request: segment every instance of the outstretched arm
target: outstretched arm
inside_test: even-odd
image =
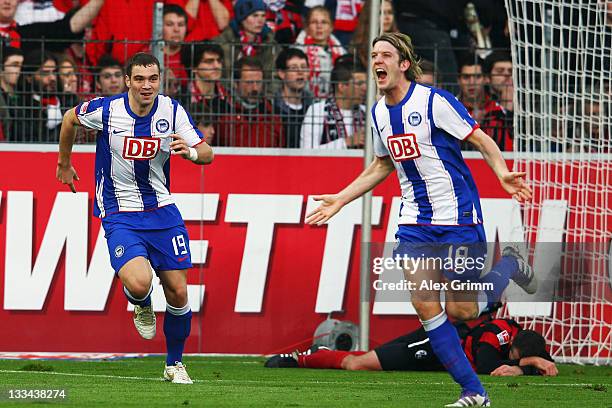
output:
[[[525,182],[524,178],[527,173],[521,172],[510,172],[508,169],[497,144],[485,133],[480,129],[476,129],[471,136],[467,139],[476,149],[480,151],[484,159],[496,174],[504,190],[513,196],[517,201],[521,202],[530,200],[532,196],[532,190]]]
[[[372,163],[358,177],[339,193],[335,194],[315,196],[314,199],[322,202],[320,206],[307,215],[306,223],[320,225],[326,222],[344,206],[373,188],[384,180],[395,168],[389,156],[383,157],[375,157]]]
[[[67,184],[73,193],[77,193],[74,184],[74,180],[80,180],[71,162],[72,147],[76,136],[76,132],[79,122],[76,116],[75,107],[67,111],[64,115],[60,132],[58,164],[56,174],[57,179],[63,184]]]

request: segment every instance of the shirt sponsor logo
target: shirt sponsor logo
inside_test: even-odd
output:
[[[124,137],[123,158],[130,160],[149,160],[155,158],[160,148],[160,138],[144,137]]]
[[[399,135],[394,135],[387,138],[387,146],[392,158],[396,161],[412,160],[421,156],[417,143],[415,134],[403,134]]]
[[[508,344],[510,341],[510,336],[508,332],[509,331],[504,330],[503,331],[497,334],[497,336],[500,345]]]

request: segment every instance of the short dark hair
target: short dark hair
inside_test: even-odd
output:
[[[192,46],[183,46],[181,60],[183,64],[186,68],[194,68],[198,66],[201,61],[205,53],[215,54],[219,56],[220,60],[223,61],[224,59],[224,52],[222,48],[218,43],[212,42],[202,42],[204,43],[195,44]]]
[[[331,83],[333,91],[335,92],[338,83],[344,83],[349,81],[353,79],[353,73],[365,73],[366,71],[365,67],[355,58],[351,55],[346,55],[337,60],[333,69],[331,73]]]
[[[287,48],[282,50],[277,57],[276,62],[276,70],[287,70],[287,62],[291,59],[296,57],[302,59],[306,60],[308,65],[308,58],[306,54],[301,50],[297,48]]]
[[[113,57],[109,54],[105,54],[99,58],[98,63],[95,70],[96,74],[99,75],[101,71],[107,68],[119,68],[123,72],[123,68],[120,62]]]
[[[437,84],[439,83],[439,73],[438,69],[435,64],[431,61],[430,60],[422,59],[419,64],[422,72],[421,75],[427,74],[431,74],[434,79],[434,83]]]
[[[431,74],[435,76],[437,72],[437,69],[434,63],[429,60],[423,59],[420,61],[420,65],[423,74]]]
[[[24,63],[22,69],[23,73],[33,73],[39,70],[42,65],[47,61],[52,60],[57,64],[57,59],[50,53],[41,49],[36,49],[25,54],[24,59]]]
[[[512,342],[512,348],[516,349],[520,358],[536,356],[542,356],[547,354],[546,349],[546,341],[542,335],[532,330],[520,330]]]
[[[168,14],[176,14],[179,16],[184,18],[187,24],[188,18],[187,14],[183,8],[176,4],[165,4],[163,8],[163,16],[165,16]]]
[[[161,70],[159,61],[156,57],[151,54],[146,53],[142,52],[138,52],[131,57],[126,64],[126,68],[125,71],[127,76],[131,78],[132,68],[135,66],[141,66],[148,67],[146,66],[156,65],[161,75]]]
[[[252,70],[258,70],[264,72],[264,67],[262,63],[258,58],[251,56],[244,56],[237,60],[234,65],[233,74],[233,79],[236,81],[240,80],[244,67],[248,67]]]
[[[479,58],[476,54],[469,52],[467,52],[462,54],[458,60],[458,73],[461,73],[463,67],[466,66],[473,66],[477,65],[482,67],[483,66],[483,62],[481,58]]]
[[[492,70],[494,65],[499,62],[505,61],[512,62],[512,60],[510,52],[503,50],[496,50],[487,56],[484,61],[482,65],[483,72],[486,74],[490,74]]]
[[[21,49],[9,46],[3,46],[1,50],[2,54],[2,69],[4,69],[3,65],[7,60],[10,57],[16,55],[20,56],[24,56],[24,54],[22,50]]]

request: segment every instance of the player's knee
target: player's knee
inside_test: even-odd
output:
[[[135,276],[123,280],[124,285],[133,297],[139,299],[143,298],[147,296],[150,290],[151,286],[151,279],[143,276]]]
[[[188,297],[187,286],[185,285],[181,285],[174,287],[168,287],[166,290],[166,294],[168,298],[167,300],[172,306],[176,307],[180,307],[184,306],[187,302]]]
[[[459,320],[466,321],[476,319],[478,316],[478,309],[476,305],[472,303],[468,302],[462,303],[447,303],[446,308],[447,314]]]

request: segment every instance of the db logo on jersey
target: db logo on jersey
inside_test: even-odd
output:
[[[403,134],[401,135],[394,135],[387,138],[387,146],[391,155],[395,161],[401,161],[414,159],[421,156],[416,140],[416,134]]]
[[[508,344],[510,341],[510,337],[509,333],[505,330],[504,330],[498,334],[497,335],[498,340],[500,345]]]
[[[123,158],[130,160],[148,160],[152,159],[157,155],[160,145],[160,138],[144,137],[124,137]]]

